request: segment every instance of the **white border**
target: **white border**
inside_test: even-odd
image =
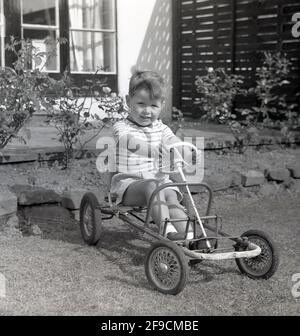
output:
[[[0,0],[0,42],[1,46],[0,63],[0,67],[3,66],[5,66],[5,49],[4,51],[5,46],[4,42],[5,32],[5,22],[4,11],[3,0]]]

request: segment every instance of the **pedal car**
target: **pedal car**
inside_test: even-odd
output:
[[[153,240],[145,259],[145,272],[149,282],[159,291],[165,294],[171,294],[175,295],[181,292],[184,288],[188,279],[189,267],[204,260],[219,261],[227,259],[234,259],[240,271],[252,279],[268,279],[275,273],[278,267],[279,259],[278,251],[274,243],[267,233],[259,230],[252,230],[245,232],[238,236],[233,236],[226,233],[221,229],[221,217],[217,215],[210,215],[213,193],[208,184],[195,182],[187,182],[183,170],[183,159],[175,162],[174,167],[180,174],[182,182],[167,183],[158,186],[151,196],[145,211],[139,208],[114,205],[109,194],[105,204],[100,204],[95,195],[89,192],[85,194],[81,202],[80,211],[80,225],[82,237],[87,244],[94,245],[101,239],[103,228],[102,222],[116,216],[145,235],[149,235]],[[184,199],[187,211],[188,219],[185,233],[165,237],[164,232],[168,222],[177,220],[168,220],[159,228],[153,225],[151,218],[151,213],[155,197],[160,191],[170,186],[177,186],[184,192]],[[190,190],[191,186],[205,189],[208,193],[207,209],[205,214],[201,218]],[[195,146],[186,142],[181,142],[169,146],[176,151],[179,146],[188,146],[197,151]],[[193,226],[193,239],[186,239],[189,225]],[[229,242],[230,246],[222,247],[225,242]]]

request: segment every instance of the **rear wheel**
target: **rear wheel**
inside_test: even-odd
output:
[[[251,230],[242,234],[242,237],[247,237],[250,242],[260,247],[262,252],[257,257],[251,258],[241,258],[235,259],[238,267],[241,272],[249,277],[253,279],[267,279],[271,277],[276,271],[278,267],[279,263],[279,255],[278,250],[275,244],[269,236],[265,232],[258,230]],[[242,247],[236,248],[241,251],[247,249]]]
[[[188,275],[188,265],[184,254],[180,247],[179,247],[174,243],[170,241],[158,241],[152,245],[147,255],[145,265],[145,272],[149,282],[159,291],[165,294],[175,295],[181,292],[185,286]]]
[[[85,242],[89,245],[95,245],[99,240],[103,230],[102,225],[102,219],[100,206],[98,201],[96,197],[93,193],[86,193],[82,199],[80,207],[80,227],[82,236]]]

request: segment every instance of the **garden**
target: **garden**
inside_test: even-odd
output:
[[[85,192],[92,190],[102,203],[108,189],[107,174],[97,170],[96,163],[97,155],[96,142],[99,137],[110,134],[112,123],[127,116],[124,100],[111,90],[105,81],[99,81],[96,76],[81,87],[74,86],[67,71],[57,80],[43,71],[43,66],[51,61],[51,53],[41,52],[28,41],[19,41],[12,38],[7,48],[15,55],[16,60],[12,68],[0,69],[0,233],[1,259],[0,272],[6,276],[7,290],[6,298],[0,298],[0,315],[245,315],[299,315],[299,302],[292,294],[293,274],[299,273],[299,252],[300,138],[300,123],[299,106],[289,103],[282,92],[289,83],[290,61],[280,53],[263,53],[261,66],[256,69],[256,87],[245,90],[243,77],[228,73],[223,69],[207,69],[207,75],[197,77],[195,85],[199,96],[194,103],[199,110],[199,119],[185,121],[181,110],[174,107],[169,125],[180,138],[204,136],[204,181],[210,184],[215,194],[212,211],[223,217],[224,226],[228,232],[239,233],[255,228],[267,231],[278,245],[280,260],[278,272],[269,280],[254,281],[240,274],[234,262],[214,263],[206,261],[190,269],[190,279],[184,291],[176,297],[163,295],[155,291],[147,282],[144,271],[144,258],[150,242],[148,238],[140,240],[136,231],[131,230],[116,218],[106,222],[102,240],[94,247],[88,247],[82,240],[78,223],[80,202]],[[30,162],[11,163],[6,153],[10,143],[20,141],[24,150],[31,137],[30,122],[41,111],[48,116],[42,123],[53,128],[60,151],[36,152]],[[236,96],[256,96],[257,104],[250,109],[235,109],[234,104]],[[206,205],[206,195],[193,188],[197,204]],[[66,43],[59,40],[51,43]],[[97,113],[92,108],[96,103]]]

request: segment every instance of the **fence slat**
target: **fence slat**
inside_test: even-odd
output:
[[[176,97],[176,106],[182,109],[185,116],[195,116],[194,102],[198,95],[194,84],[196,75],[205,75],[207,67],[223,67],[234,73],[244,75],[246,79],[244,89],[255,85],[255,69],[260,66],[262,51],[278,51],[286,53],[292,63],[292,70],[289,78],[291,82],[286,91],[288,101],[295,101],[296,93],[300,91],[300,38],[292,37],[292,14],[300,11],[300,0],[266,0],[262,1],[242,0],[173,0],[176,20],[176,35],[180,37],[176,41],[174,50],[176,69],[174,79],[174,97]],[[251,97],[242,101],[241,98],[237,99],[236,106],[249,107],[257,102]],[[300,100],[299,102],[299,114],[300,112]]]

